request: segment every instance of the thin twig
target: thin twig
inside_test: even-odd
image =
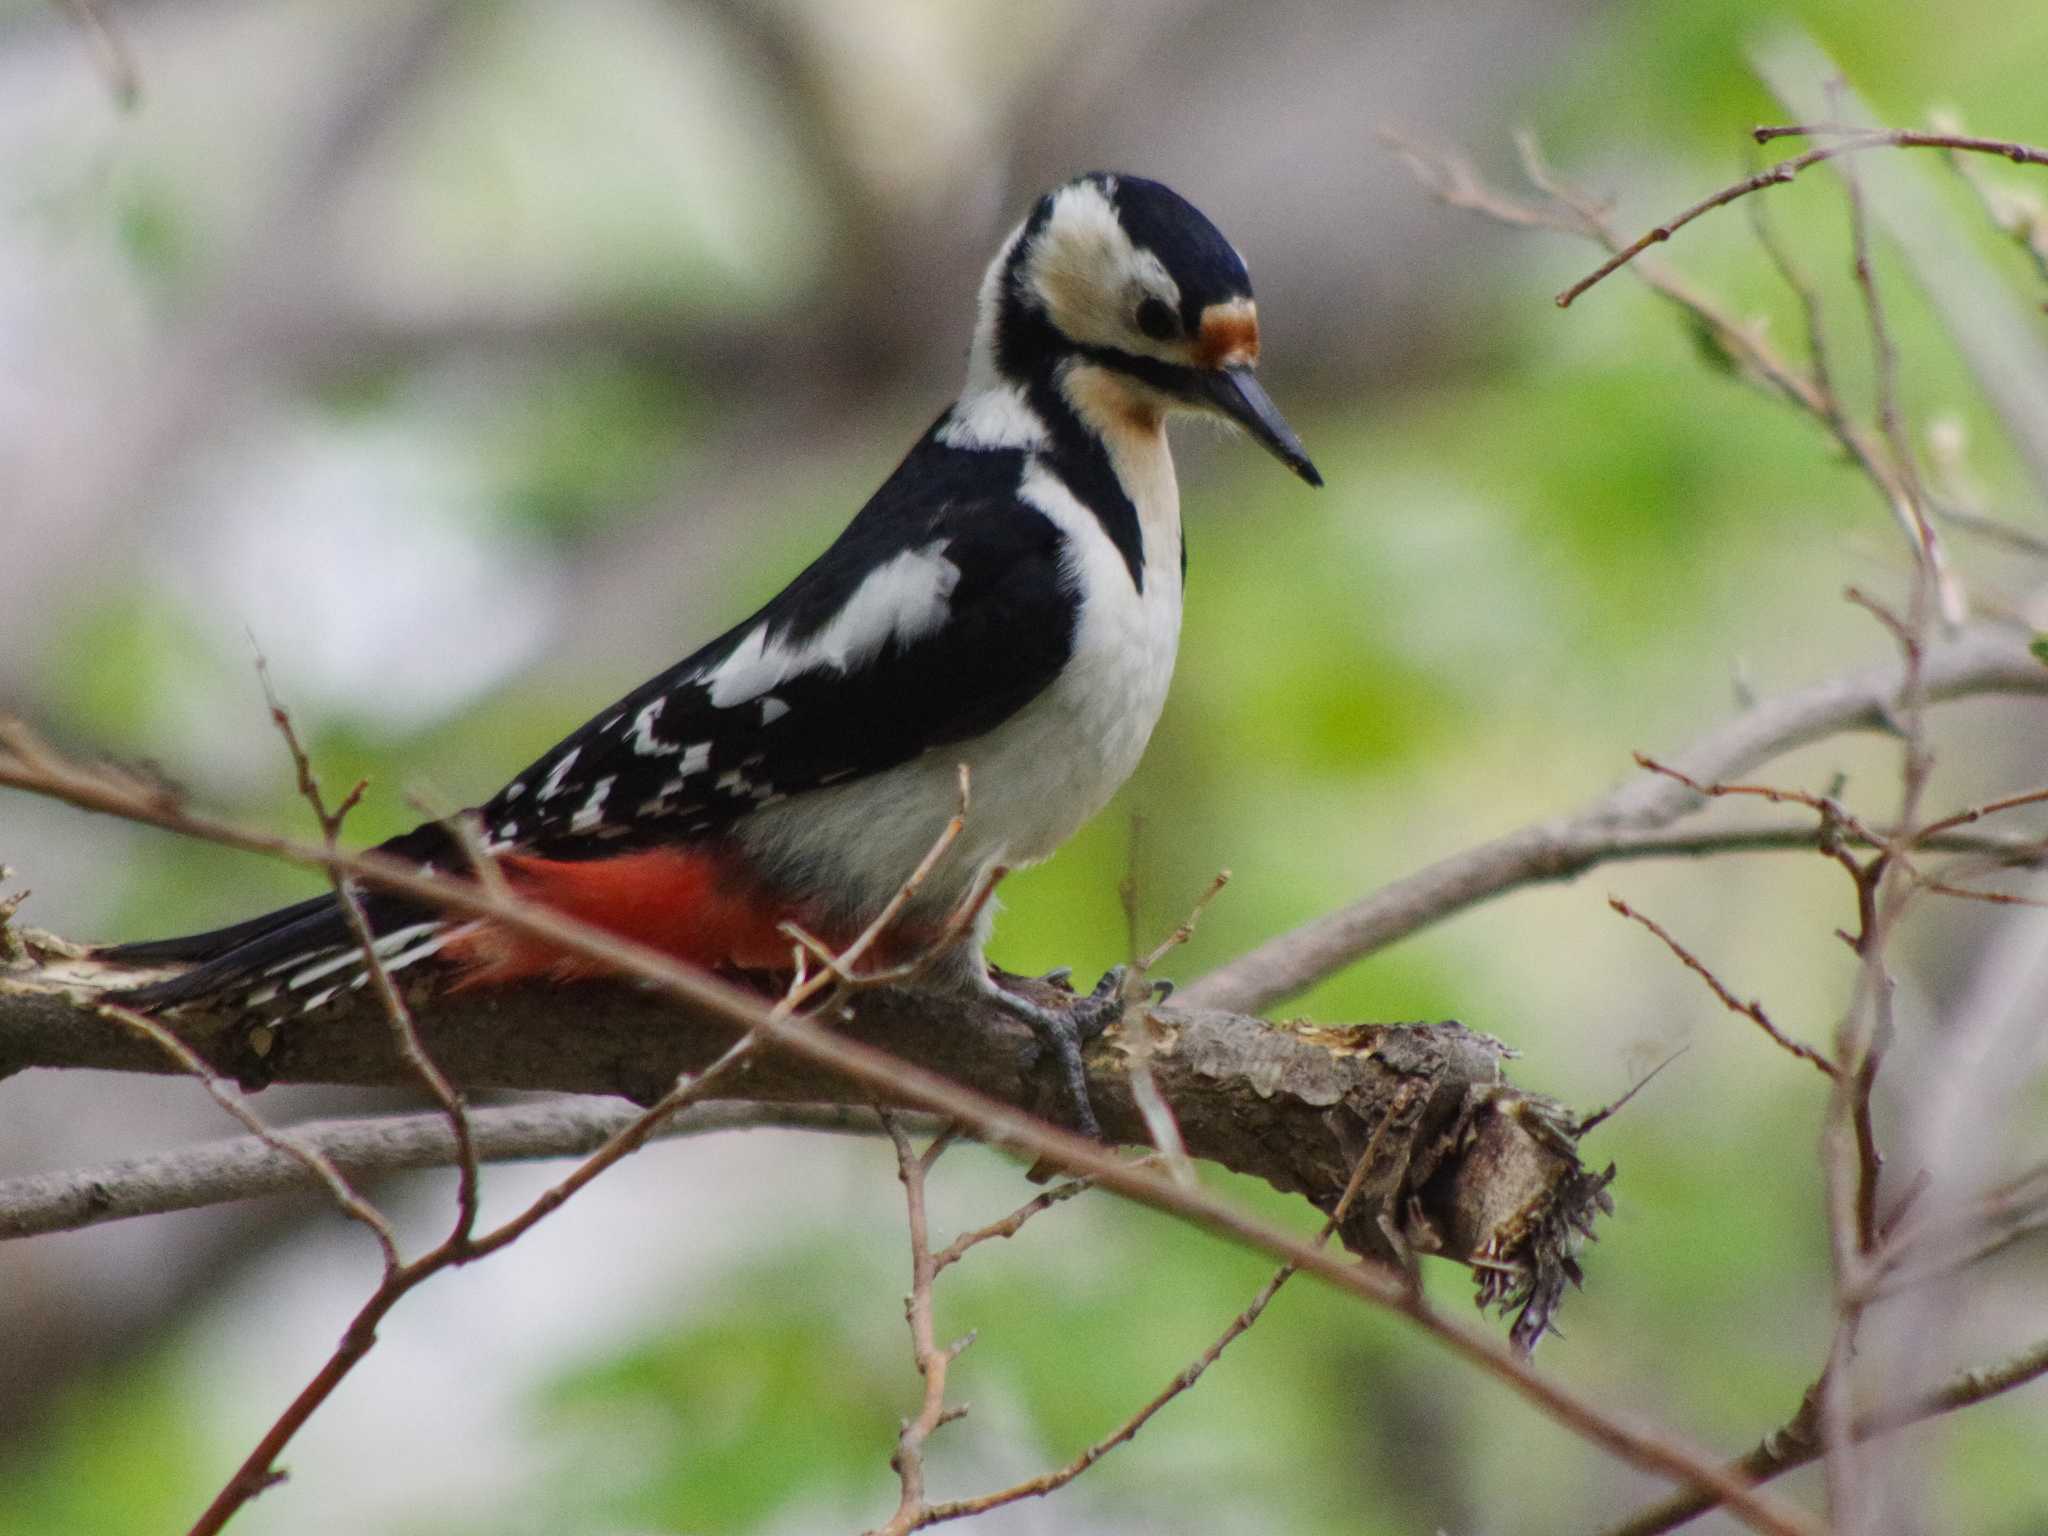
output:
[[[1029,1220],[1048,1209],[1080,1195],[1096,1185],[1092,1178],[1083,1177],[1063,1181],[1046,1189],[999,1220],[960,1234],[933,1258],[934,1274],[941,1272],[964,1257],[971,1249],[986,1242],[1014,1237]]]
[[[330,864],[332,880],[378,986],[400,1050],[448,1114],[461,1170],[456,1224],[439,1244],[409,1263],[399,1263],[395,1244],[385,1243],[386,1272],[326,1362],[273,1423],[190,1530],[187,1536],[215,1536],[243,1505],[276,1482],[275,1461],[296,1434],[375,1345],[378,1322],[407,1294],[446,1268],[483,1258],[513,1243],[623,1157],[638,1149],[662,1122],[732,1074],[760,1043],[762,1027],[791,1017],[816,990],[853,971],[863,950],[876,941],[961,830],[958,816],[941,835],[895,902],[848,950],[807,981],[794,982],[783,998],[704,1071],[682,1079],[664,1096],[519,1213],[482,1236],[475,1235],[478,1173],[473,1139],[462,1103],[420,1047],[411,1016],[382,965],[371,926],[356,900],[346,871]],[[300,790],[320,821],[329,857],[338,855],[337,836],[361,786],[331,813],[325,806],[309,760],[258,659],[273,718],[294,759]],[[961,769],[963,810],[967,770]]]
[[[140,104],[142,89],[141,75],[124,35],[104,13],[96,0],[60,0],[61,6],[70,13],[88,40],[96,64],[105,79],[117,107],[126,112],[133,112]]]
[[[1781,1503],[1753,1494],[1697,1451],[1623,1423],[1588,1399],[1541,1374],[1496,1341],[1445,1317],[1375,1271],[1339,1261],[1223,1200],[1121,1162],[1094,1145],[888,1054],[825,1030],[801,1017],[772,1017],[758,1002],[655,951],[531,903],[496,900],[470,882],[423,875],[388,856],[352,855],[249,831],[186,811],[175,794],[131,776],[86,771],[64,761],[18,725],[0,721],[0,781],[100,812],[321,868],[338,868],[374,884],[492,921],[640,979],[657,991],[759,1034],[779,1048],[899,1102],[940,1112],[967,1124],[986,1140],[1011,1143],[1126,1196],[1291,1261],[1354,1296],[1400,1312],[1425,1333],[1513,1388],[1567,1428],[1639,1466],[1713,1487],[1756,1529],[1781,1536],[1818,1530],[1809,1517]]]
[[[205,1088],[218,1104],[261,1143],[301,1167],[325,1189],[341,1212],[369,1229],[379,1245],[387,1275],[401,1265],[391,1224],[375,1207],[361,1197],[325,1153],[292,1134],[271,1125],[247,1105],[236,1088],[207,1065],[179,1039],[150,1017],[116,1003],[101,1003],[96,1011],[145,1036]]]
[[[1927,498],[1899,401],[1898,354],[1872,264],[1868,217],[1859,176],[1853,161],[1844,159],[1835,167],[1843,183],[1850,216],[1852,270],[1865,313],[1875,371],[1875,409],[1880,429],[1888,446],[1918,541],[1917,558],[1938,599],[1945,619],[1952,627],[1963,622],[1968,606],[1946,559],[1945,550],[1927,514]]]
[[[1218,873],[1182,921],[1147,954],[1133,963],[1124,979],[1127,999],[1139,1006],[1139,1015],[1125,1036],[1129,1043],[1129,1073],[1132,1095],[1155,1149],[1160,1153],[1171,1176],[1192,1186],[1196,1177],[1173,1111],[1159,1090],[1150,1060],[1153,1022],[1147,1005],[1161,984],[1150,983],[1151,973],[1171,950],[1190,941],[1202,914],[1231,879],[1228,869]],[[1135,903],[1130,908],[1135,919]]]
[[[1934,148],[1999,155],[2018,164],[2048,164],[2048,151],[2019,143],[1978,138],[1972,136],[1858,128],[1848,125],[1807,124],[1756,128],[1751,136],[1759,143],[1790,136],[1842,135],[1840,142],[1819,146],[1759,171],[1713,193],[1624,246],[1597,269],[1558,294],[1556,303],[1566,308],[1578,297],[1653,246],[1669,240],[1676,232],[1703,215],[1767,187],[1792,181],[1805,168],[1842,157],[1885,148]]]
[[[482,1257],[515,1240],[625,1154],[638,1147],[661,1120],[719,1082],[746,1054],[758,1036],[748,1033],[707,1070],[685,1080],[515,1218],[483,1237],[459,1242],[452,1236],[419,1258],[387,1270],[380,1284],[354,1316],[332,1354],[276,1419],[190,1529],[187,1536],[215,1536],[244,1505],[280,1480],[275,1463],[297,1433],[374,1347],[380,1322],[405,1296],[447,1267]]]
[[[1839,1068],[1823,1054],[1785,1034],[1770,1018],[1759,1001],[1743,1002],[1737,999],[1709,967],[1658,923],[1618,898],[1610,896],[1608,904],[1618,914],[1641,925],[1663,942],[1673,955],[1702,979],[1726,1008],[1753,1021],[1770,1039],[1792,1055],[1811,1064],[1831,1079],[1839,1076]]]
[[[1633,263],[1636,275],[1651,289],[1705,328],[1743,376],[1758,380],[1822,424],[1862,471],[1905,536],[1919,549],[1916,521],[1899,475],[1882,440],[1850,418],[1827,379],[1821,353],[1811,374],[1790,362],[1771,345],[1759,326],[1739,320],[1722,305],[1663,263],[1644,258]],[[1437,156],[1404,142],[1399,149],[1427,188],[1448,203],[1515,226],[1537,224],[1590,240],[1615,254],[1626,244],[1612,220],[1610,208],[1557,176],[1544,161],[1533,134],[1521,130],[1515,137],[1528,181],[1551,200],[1547,217],[1485,186],[1465,161],[1453,156]]]
[[[1215,1341],[1113,1432],[1087,1447],[1067,1463],[1031,1479],[985,1495],[924,1508],[915,1523],[902,1529],[913,1530],[979,1514],[1029,1498],[1043,1496],[1075,1480],[1114,1449],[1132,1440],[1168,1403],[1194,1386],[1223,1352],[1257,1322],[1279,1291],[1301,1267],[1297,1262],[1282,1265]],[[1403,1116],[1421,1092],[1419,1085],[1410,1082],[1398,1094],[1355,1163],[1346,1187],[1312,1245],[1320,1253],[1343,1221],[1363,1187],[1380,1150],[1386,1131]]]
[[[1540,819],[1453,854],[1366,894],[1354,902],[1267,941],[1188,985],[1176,995],[1184,1004],[1247,1011],[1266,1008],[1425,927],[1522,886],[1572,878],[1613,857],[1629,857],[1631,849],[1702,807],[1703,799],[1669,776],[1643,776],[1562,816]],[[1903,681],[1898,663],[1885,663],[1820,682],[1745,709],[1665,760],[1697,784],[1732,778],[1795,748],[1845,731],[1889,729]],[[1983,623],[1929,649],[1920,672],[1928,703],[1985,693],[2048,694],[2048,668],[2030,654],[2019,632]],[[1887,841],[1872,828],[1849,827],[1845,833]]]
[[[926,1190],[930,1170],[947,1143],[946,1135],[936,1137],[924,1155],[917,1155],[909,1136],[889,1111],[881,1110],[882,1121],[896,1151],[899,1177],[904,1186],[912,1257],[912,1288],[905,1302],[906,1319],[912,1334],[914,1361],[925,1384],[918,1415],[903,1422],[891,1463],[900,1480],[899,1506],[875,1536],[901,1536],[920,1527],[925,1509],[923,1448],[938,1427],[965,1415],[965,1407],[950,1409],[944,1404],[949,1365],[974,1339],[973,1333],[944,1347],[937,1344],[933,1318],[933,1284],[938,1268],[929,1243]]]
[[[458,1179],[455,1219],[448,1240],[459,1252],[473,1234],[480,1203],[480,1175],[465,1103],[422,1045],[411,1011],[396,988],[379,948],[377,936],[351,880],[339,871],[330,871],[330,881],[346,924],[360,952],[372,986],[389,1023],[398,1054],[448,1120],[457,1153]],[[254,663],[272,720],[293,762],[298,790],[314,814],[327,847],[337,850],[346,820],[368,787],[368,779],[359,779],[331,811],[327,806],[311,758],[274,686],[265,656],[258,648]]]
[[[1959,1374],[1938,1388],[1859,1416],[1852,1427],[1858,1443],[1989,1400],[2048,1375],[2048,1339],[2000,1365]],[[1749,1454],[1724,1469],[1754,1487],[1812,1462],[1822,1454],[1817,1427],[1816,1392],[1810,1391],[1799,1412],[1786,1424],[1766,1434]],[[1607,1531],[1603,1536],[1660,1536],[1717,1507],[1720,1502],[1715,1496],[1693,1488],[1676,1493]]]

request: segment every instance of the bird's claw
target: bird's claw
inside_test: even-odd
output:
[[[1103,975],[1089,995],[1076,1001],[1071,1008],[1084,1041],[1092,1041],[1120,1019],[1132,1004],[1138,1002],[1165,1002],[1172,994],[1175,984],[1164,979],[1150,980],[1141,993],[1134,995],[1127,988],[1128,966],[1116,965]]]
[[[1106,972],[1089,994],[1074,998],[1064,1006],[1041,1004],[998,988],[996,993],[1007,1009],[1031,1026],[1041,1053],[1051,1051],[1077,1128],[1092,1139],[1102,1138],[1087,1089],[1083,1049],[1121,1019],[1133,1002],[1163,1000],[1173,991],[1171,982],[1153,980],[1135,997],[1127,989],[1128,968],[1119,965]],[[1071,977],[1071,968],[1062,968],[1039,979],[1057,984]]]

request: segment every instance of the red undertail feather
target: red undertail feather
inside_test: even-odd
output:
[[[592,860],[566,861],[506,854],[497,861],[514,893],[569,916],[705,969],[789,970],[793,941],[777,930],[782,921],[804,922],[800,905],[767,891],[725,854],[700,848],[651,850]],[[607,967],[489,923],[447,947],[446,956],[462,968],[456,988],[501,984],[531,977],[575,979],[605,974]],[[839,936],[819,935],[831,943]]]

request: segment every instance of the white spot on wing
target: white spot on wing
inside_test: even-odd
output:
[[[789,713],[789,706],[782,699],[772,696],[766,696],[761,699],[761,724],[765,726],[771,724]]]
[[[453,931],[443,931],[433,935],[414,947],[388,957],[385,962],[387,972],[396,972],[439,951],[454,937]]]
[[[508,803],[518,799],[525,793],[526,787],[523,781],[514,780],[502,793],[501,798]]]
[[[835,616],[818,632],[795,646],[769,637],[765,623],[751,631],[730,656],[705,677],[711,703],[720,709],[754,700],[792,676],[823,668],[845,673],[875,658],[890,641],[905,645],[940,628],[950,613],[950,597],[962,573],[943,553],[949,541],[941,539],[901,553],[869,572]]]
[[[607,775],[597,781],[586,801],[574,812],[570,822],[570,832],[584,832],[597,825],[602,819],[605,802],[616,776]]]
[[[636,754],[645,756],[664,755],[677,751],[676,745],[664,741],[654,735],[654,725],[666,704],[666,694],[653,699],[636,714],[628,739]]]
[[[702,680],[708,685],[710,702],[720,709],[759,696],[781,681],[787,670],[785,653],[770,645],[765,622],[748,633],[730,655]]]
[[[537,795],[537,801],[546,802],[557,793],[580,754],[580,747],[571,749],[552,765]]]
[[[707,768],[712,743],[707,740],[686,747],[677,766],[677,788],[681,786],[682,780]]]
[[[308,967],[290,976],[286,983],[287,988],[295,990],[360,960],[360,950],[348,949],[330,958]]]

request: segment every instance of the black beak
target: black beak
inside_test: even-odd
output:
[[[1323,481],[1300,441],[1247,367],[1229,367],[1196,372],[1193,395],[1244,427],[1260,443],[1311,486],[1320,487]]]

